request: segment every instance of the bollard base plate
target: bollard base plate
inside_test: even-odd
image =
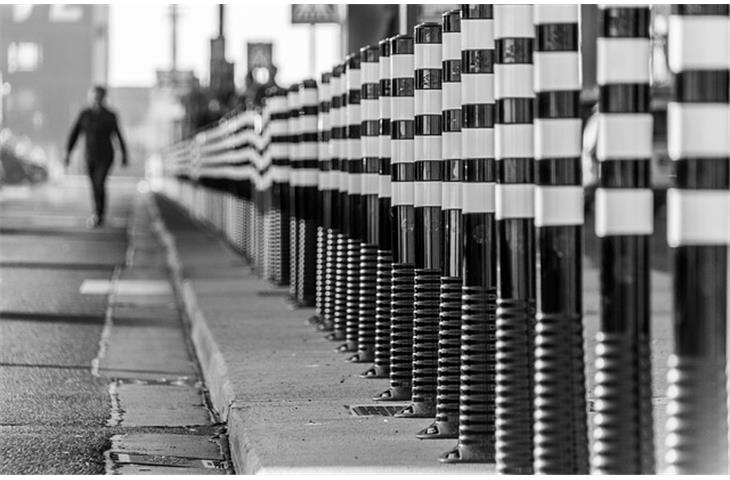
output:
[[[356,347],[353,347],[353,345],[349,343],[345,343],[345,344],[340,345],[336,350],[341,353],[349,353],[357,351]]]
[[[483,445],[465,445],[460,443],[453,449],[443,454],[439,458],[440,463],[495,463],[494,448],[493,446]]]
[[[381,367],[373,365],[373,366],[360,374],[360,378],[373,379],[377,379],[390,378],[387,370]]]
[[[326,338],[324,339],[331,341],[340,341],[344,340],[345,336],[344,332],[332,332],[324,337]]]
[[[458,439],[458,423],[435,421],[432,424],[416,433],[417,438],[426,440],[431,439]]]
[[[386,390],[373,398],[374,401],[409,401],[411,398],[411,390],[410,386],[405,387],[401,386],[397,387],[391,387]]]
[[[412,402],[412,403],[393,416],[400,418],[433,418],[436,413],[434,404],[423,402]]]
[[[358,353],[348,358],[347,361],[354,363],[371,363],[374,359],[372,353],[360,351]]]

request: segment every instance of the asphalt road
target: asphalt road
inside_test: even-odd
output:
[[[88,186],[80,179],[60,188],[47,187],[3,189],[0,195],[0,358],[0,474],[79,474],[104,472],[103,452],[109,448],[110,431],[105,426],[109,413],[108,380],[92,376],[90,369],[92,359],[97,355],[107,304],[105,297],[80,295],[79,288],[84,279],[109,279],[116,266],[123,262],[127,243],[124,229],[130,213],[134,184],[121,181],[112,184],[108,227],[94,230],[86,229],[85,222],[90,212]]]

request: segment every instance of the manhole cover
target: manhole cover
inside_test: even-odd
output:
[[[368,404],[364,405],[358,405],[346,406],[354,416],[393,416],[407,406],[409,404],[389,404],[385,405],[381,404]]]

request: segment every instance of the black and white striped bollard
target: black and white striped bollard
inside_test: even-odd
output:
[[[379,71],[379,90],[378,94],[379,122],[378,150],[380,159],[378,196],[379,212],[378,242],[376,274],[376,292],[375,333],[373,366],[361,374],[364,378],[388,378],[390,369],[391,293],[391,277],[393,254],[392,250],[394,233],[393,212],[391,205],[391,134],[390,113],[391,103],[390,62],[390,39],[383,39],[378,43],[379,53],[378,67]]]
[[[414,62],[415,76],[414,117],[415,175],[414,190],[416,257],[414,288],[413,346],[412,390],[411,403],[395,416],[401,417],[429,418],[435,416],[438,343],[439,297],[442,262],[441,189],[443,164],[441,158],[441,113],[442,31],[440,23],[428,22],[417,25],[414,30]]]
[[[417,433],[417,437],[423,439],[457,438],[459,422],[460,355],[463,237],[461,204],[462,200],[463,164],[461,157],[461,35],[460,9],[446,11],[442,16],[442,146],[441,150],[443,179],[441,200],[443,255],[439,300],[438,351],[436,405],[435,419],[431,425]]]
[[[533,74],[532,59],[534,30],[531,5],[500,5],[495,8],[495,157],[497,161],[496,211],[498,268],[496,338],[496,408],[495,457],[498,473],[531,474],[533,469],[534,362],[535,282],[534,191],[533,114]]]
[[[581,72],[580,51],[580,7],[576,5],[535,5],[534,10],[535,43],[534,48],[534,86],[536,98],[534,126],[535,176],[536,271],[537,301],[535,351],[535,472],[542,474],[588,474],[589,469],[582,311],[582,244],[584,209],[581,164],[582,123],[580,113]]]
[[[668,152],[674,164],[673,183],[667,194],[667,228],[668,242],[673,254],[674,298],[673,314],[674,348],[669,360],[668,413],[666,445],[668,449],[666,457],[670,474],[728,474],[727,337],[728,301],[728,247],[730,240],[730,23],[728,5],[673,5],[669,23],[669,67],[676,76],[673,96],[668,108]]]
[[[464,243],[464,254],[462,274],[461,340],[458,443],[455,448],[441,457],[442,462],[494,462],[494,434],[495,318],[497,273],[495,227],[495,182],[496,178],[494,154],[494,64],[495,54],[494,33],[495,23],[492,5],[467,4],[461,6],[461,48],[462,52],[461,91],[463,180],[462,187],[462,224]]]
[[[415,172],[414,157],[414,43],[413,36],[400,34],[390,39],[391,81],[391,173],[393,223],[395,232],[392,276],[391,281],[391,326],[390,387],[374,398],[385,401],[408,401],[411,397],[413,328],[414,272],[416,260],[414,191]]]
[[[361,147],[361,167],[362,239],[360,243],[359,268],[359,293],[357,347],[357,353],[349,359],[359,363],[372,362],[374,357],[376,300],[377,253],[379,234],[379,170],[380,166],[379,147],[379,51],[378,45],[370,45],[360,49],[361,71],[361,97],[360,101],[361,117],[360,137]]]
[[[597,80],[599,87],[598,139],[596,149],[598,164],[598,185],[595,201],[595,230],[599,238],[600,262],[600,321],[596,347],[596,372],[594,432],[592,467],[595,472],[610,474],[649,474],[654,472],[654,463],[650,352],[650,261],[649,242],[653,229],[653,200],[650,179],[653,121],[650,109],[650,14],[649,7],[601,6],[599,10],[599,36],[597,42]]]

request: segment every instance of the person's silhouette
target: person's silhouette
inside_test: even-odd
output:
[[[80,134],[84,133],[85,141],[85,154],[88,174],[90,178],[95,209],[95,214],[90,220],[94,227],[102,226],[104,219],[106,198],[105,183],[114,159],[114,149],[112,145],[112,135],[117,137],[122,156],[121,160],[122,166],[127,166],[127,155],[126,146],[119,127],[116,114],[107,108],[105,104],[106,90],[103,86],[94,86],[89,93],[91,106],[81,111],[69,135],[65,160],[65,165],[68,166],[70,161],[70,155]]]

